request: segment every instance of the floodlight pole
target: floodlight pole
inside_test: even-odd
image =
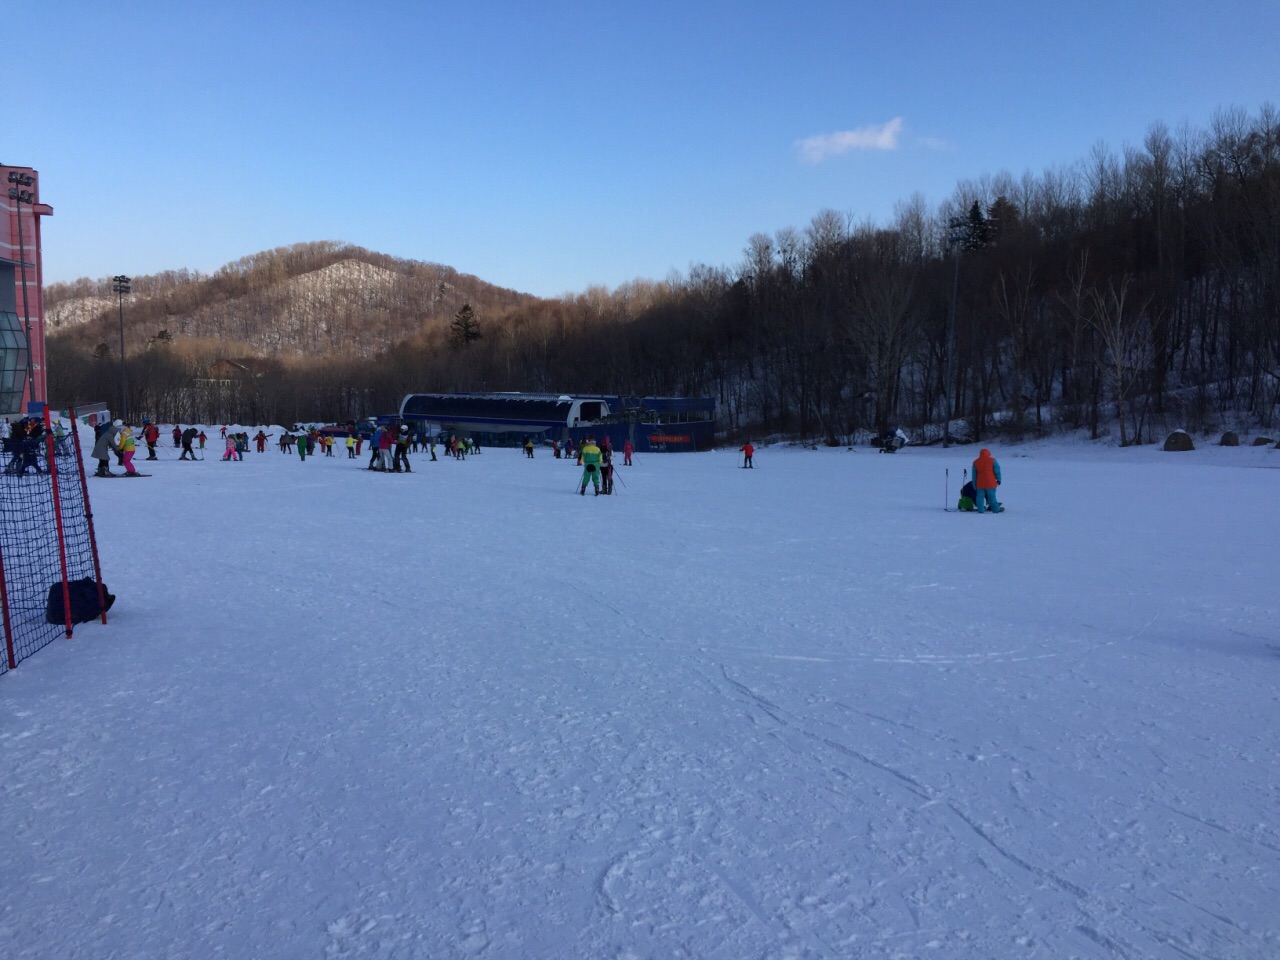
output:
[[[31,335],[30,315],[25,267],[25,248],[21,210],[21,203],[26,202],[30,207],[34,199],[33,192],[21,188],[32,186],[34,180],[30,175],[11,170],[8,176],[8,182],[16,185],[9,188],[8,196],[15,201],[18,228],[19,250],[19,264],[22,292],[24,331],[27,341],[27,351],[26,392],[28,403],[34,401],[34,369],[33,362],[34,346]]]
[[[118,275],[112,278],[113,284],[113,290],[118,296],[121,396],[121,411],[120,418],[127,423],[127,405],[124,332],[123,319],[123,296],[131,291],[130,285],[131,281],[128,276]]]
[[[968,221],[962,217],[952,217],[948,222],[947,243],[951,247],[954,260],[953,287],[946,334],[946,361],[944,393],[946,400],[946,419],[944,425],[943,447],[948,448],[951,442],[950,427],[953,416],[955,334],[960,255],[967,238]]]

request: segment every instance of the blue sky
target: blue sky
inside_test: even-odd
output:
[[[43,0],[14,11],[22,41],[5,45],[25,96],[8,98],[0,161],[39,169],[43,200],[56,208],[43,233],[46,282],[187,268],[209,272],[246,254],[303,241],[342,240],[394,256],[443,263],[493,283],[547,297],[687,271],[691,265],[735,266],[752,233],[804,226],[823,208],[886,223],[896,203],[919,191],[932,209],[962,181],[1001,171],[1037,173],[1083,159],[1097,143],[1138,145],[1153,121],[1205,129],[1217,109],[1280,103],[1280,5],[1276,0],[1016,3],[708,2],[466,2],[231,0],[185,4]],[[27,111],[36,121],[16,123],[11,111]]]

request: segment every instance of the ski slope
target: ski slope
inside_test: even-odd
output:
[[[89,480],[106,582],[118,597],[108,625],[85,624],[0,678],[1,833],[0,956],[36,960],[179,958],[838,958],[1266,960],[1280,956],[1280,587],[1280,450],[1206,448],[1187,454],[1064,442],[992,448],[1003,468],[1001,516],[945,513],[977,448],[834,451],[758,446],[752,471],[732,452],[640,456],[611,497],[576,496],[577,467],[495,448],[461,462],[415,455],[412,475],[376,475],[350,459],[250,453],[245,463],[182,463],[167,445],[145,481]]]

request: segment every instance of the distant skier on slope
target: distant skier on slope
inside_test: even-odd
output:
[[[754,448],[749,440],[739,449],[744,455],[744,459],[743,468],[753,468],[753,458]]]

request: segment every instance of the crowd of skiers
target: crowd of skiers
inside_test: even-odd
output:
[[[379,426],[369,440],[371,456],[367,470],[392,473],[412,472],[408,453],[429,452],[431,461],[437,461],[437,445],[442,445],[446,456],[461,460],[481,452],[480,444],[471,437],[435,437],[412,432],[408,425]],[[161,434],[158,426],[144,417],[138,436],[119,419],[97,428],[92,456],[99,461],[96,476],[121,476],[110,471],[109,458],[114,453],[127,476],[140,476],[133,462],[140,438],[148,450],[147,460],[155,460]],[[554,458],[573,461],[584,469],[577,490],[583,496],[590,485],[596,494],[613,494],[615,474],[614,451],[609,436],[605,433],[598,444],[590,434],[577,446],[572,438],[549,441]],[[957,507],[963,511],[1000,513],[1005,509],[995,494],[1002,481],[1000,464],[985,447],[972,464],[972,479],[966,478]],[[333,458],[335,446],[346,448],[348,460],[360,458],[365,441],[363,435],[352,429],[343,436],[314,428],[296,433],[285,431],[278,440],[279,452],[298,455],[301,460],[319,453]],[[37,456],[23,456],[16,441],[41,438],[44,424],[37,418],[26,418],[15,423],[3,422],[7,453],[13,454],[5,469],[10,472],[40,467]],[[273,437],[260,428],[252,437],[245,431],[229,432],[224,425],[220,432],[226,448],[222,460],[243,460],[252,442],[259,453],[265,452],[267,441]],[[173,426],[173,446],[182,448],[181,460],[198,459],[195,449],[204,450],[207,438],[202,428]],[[753,468],[755,448],[749,440],[738,449],[743,455],[742,467]],[[623,465],[632,466],[634,447],[629,439],[622,445]],[[536,448],[533,438],[526,436],[521,446],[526,457],[532,459]],[[61,442],[63,429],[60,422],[55,425],[55,437]]]
[[[0,436],[3,440],[4,451],[8,458],[4,465],[4,474],[25,474],[29,468],[36,473],[45,473],[48,467],[41,464],[41,455],[47,456],[46,445],[49,438],[45,430],[43,420],[37,417],[24,417],[15,422],[3,421]],[[55,421],[51,431],[56,451],[62,451],[65,432],[60,422]]]

